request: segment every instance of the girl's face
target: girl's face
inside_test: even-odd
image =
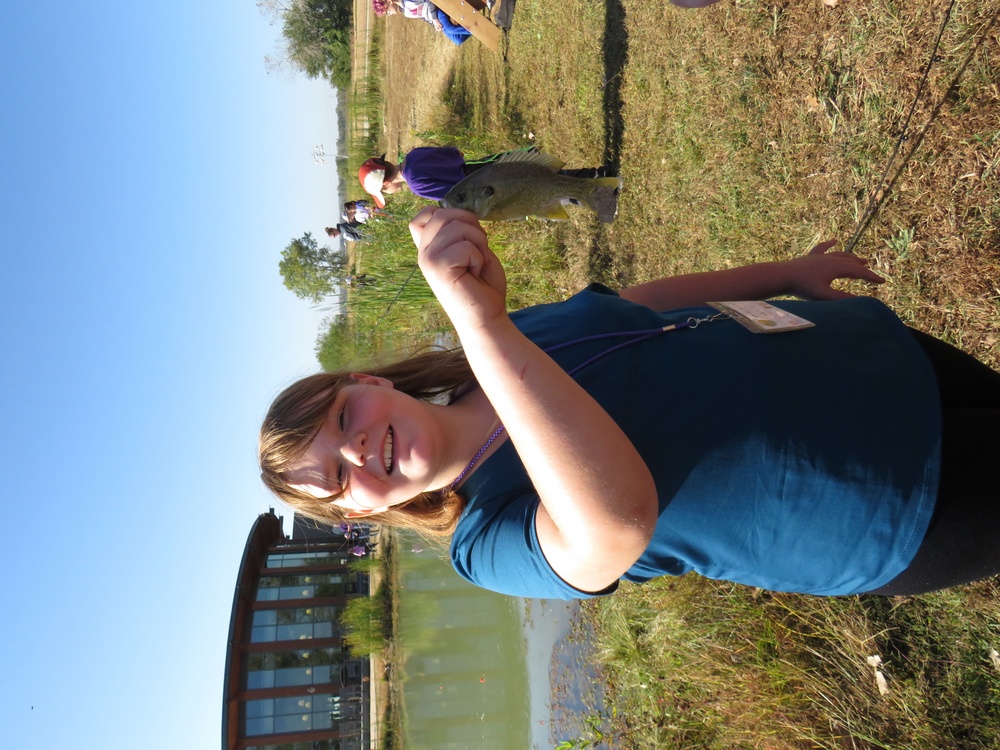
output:
[[[343,493],[334,503],[354,516],[380,512],[411,499],[422,492],[444,488],[453,480],[445,461],[446,432],[435,411],[442,408],[413,398],[394,389],[389,381],[375,376],[353,374],[354,384],[343,387],[337,394],[324,422],[305,452],[285,475],[286,482],[294,488],[318,498],[324,498]]]

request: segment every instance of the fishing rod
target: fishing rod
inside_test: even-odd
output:
[[[925,68],[918,88],[885,169],[875,190],[871,193],[868,204],[853,234],[844,246],[844,251],[850,253],[854,248],[902,174],[904,169],[923,141],[930,127],[936,119],[946,99],[947,93],[955,88],[992,28],[1000,17],[1000,5],[984,27],[946,88],[945,93],[940,99],[904,157],[892,178],[884,189],[885,180],[902,145],[908,138],[907,130],[933,64],[940,59],[938,50],[956,0],[951,0],[947,9],[936,40]]]

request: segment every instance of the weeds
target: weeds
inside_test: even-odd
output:
[[[910,248],[914,238],[914,229],[912,228],[903,228],[899,230],[898,234],[885,240],[886,244],[895,255],[899,258],[905,258],[909,254]]]
[[[769,593],[690,576],[624,588],[613,598],[590,606],[603,646],[600,656],[609,681],[610,701],[620,717],[615,724],[624,748],[673,747],[755,747],[766,736],[768,748],[824,747],[970,748],[999,747],[1000,672],[990,666],[988,642],[1000,639],[1000,607],[997,584],[986,582],[960,590],[902,600],[877,597],[821,598]],[[890,690],[881,696],[868,657],[879,655]]]

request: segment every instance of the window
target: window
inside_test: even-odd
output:
[[[309,695],[245,701],[245,732],[247,736],[253,736],[325,729],[332,728],[334,720],[341,718],[340,697],[332,694],[313,694]]]
[[[278,601],[320,597],[336,597],[360,592],[358,573],[348,572],[327,573],[302,575],[265,576],[260,579],[256,597],[258,601]]]
[[[343,650],[330,648],[266,653],[256,653],[248,655],[245,668],[246,680],[246,688],[250,690],[301,685],[329,685],[334,675],[339,675],[343,662]]]
[[[251,642],[256,643],[302,640],[333,637],[335,633],[335,622],[341,609],[337,607],[308,607],[253,611],[251,625]]]
[[[335,739],[325,739],[312,741],[276,744],[271,744],[248,746],[246,750],[360,750],[361,747],[360,742],[352,738],[347,740]]]
[[[325,551],[316,551],[312,552],[274,553],[267,555],[266,567],[271,568],[339,565],[346,565],[347,559],[342,552],[336,553]]]

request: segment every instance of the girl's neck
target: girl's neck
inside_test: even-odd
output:
[[[455,409],[452,415],[457,418],[456,422],[458,426],[454,434],[458,438],[455,445],[457,454],[462,457],[458,469],[455,473],[456,477],[466,468],[471,460],[483,447],[501,424],[491,404],[481,389],[477,386],[462,395],[446,408]],[[463,478],[464,482],[485,460],[503,444],[507,437],[505,431],[500,433],[478,459],[476,463]]]

